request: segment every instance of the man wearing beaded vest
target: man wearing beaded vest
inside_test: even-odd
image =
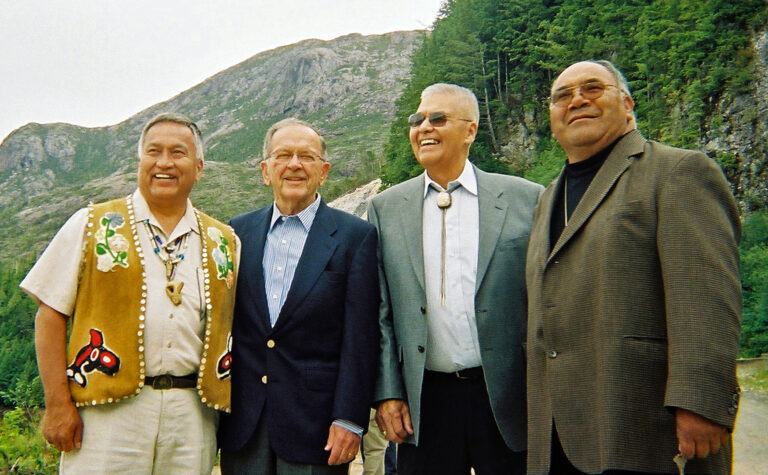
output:
[[[20,286],[38,302],[35,339],[38,364],[45,392],[46,412],[42,428],[45,439],[62,452],[61,473],[210,473],[215,460],[218,411],[230,411],[231,332],[239,242],[232,229],[195,209],[188,198],[203,169],[203,141],[199,130],[192,120],[177,114],[159,114],[146,124],[139,140],[138,189],[129,196],[79,210],[62,227]],[[68,324],[72,332],[67,340]]]

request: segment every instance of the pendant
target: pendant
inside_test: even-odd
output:
[[[169,255],[169,258],[166,260],[164,262],[166,273],[166,277],[169,281],[172,277],[175,263],[172,260]]]
[[[184,283],[180,281],[173,280],[168,282],[165,287],[166,292],[173,304],[177,306],[180,305],[182,297],[181,293]]]
[[[443,191],[439,191],[437,198],[437,204],[439,208],[444,209],[450,207],[452,203],[451,196],[449,192]]]

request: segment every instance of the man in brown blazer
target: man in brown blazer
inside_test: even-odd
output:
[[[586,61],[569,66],[554,82],[549,101],[552,134],[566,152],[567,162],[561,174],[545,191],[536,207],[526,266],[529,307],[527,339],[528,373],[528,473],[679,473],[673,459],[678,452],[689,459],[685,473],[729,474],[731,467],[730,437],[740,396],[734,365],[739,343],[741,303],[738,248],[740,220],[732,194],[718,165],[702,153],[673,148],[645,139],[636,128],[631,95],[622,74],[608,61]]]

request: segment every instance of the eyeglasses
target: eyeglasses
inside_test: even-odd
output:
[[[600,97],[604,94],[606,88],[611,87],[617,88],[619,87],[609,84],[605,84],[598,81],[591,81],[578,85],[559,89],[553,92],[549,98],[549,102],[553,105],[559,107],[565,107],[573,100],[574,92],[577,88],[581,96],[587,100],[594,100]]]
[[[453,119],[468,122],[474,122],[468,119],[448,117],[445,112],[435,112],[431,113],[426,116],[422,113],[418,112],[408,116],[408,122],[411,128],[419,127],[423,123],[425,119],[428,119],[430,124],[435,127],[441,127],[445,125],[447,121]]]
[[[296,156],[299,162],[303,164],[309,164],[314,162],[319,159],[319,160],[323,160],[322,157],[317,156],[312,154],[308,152],[293,152],[281,151],[277,152],[270,156],[274,161],[280,164],[285,164],[289,162]]]

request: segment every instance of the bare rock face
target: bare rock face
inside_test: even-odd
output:
[[[365,218],[367,213],[367,206],[370,199],[378,193],[382,183],[379,178],[365,185],[361,186],[329,203],[329,206],[355,215],[359,217]]]
[[[704,136],[700,141],[702,148],[708,152],[719,152],[727,154],[731,158],[725,171],[739,198],[742,210],[748,212],[754,209],[768,207],[768,168],[765,161],[768,156],[768,30],[764,30],[753,37],[755,57],[755,78],[752,92],[727,100],[722,100],[718,106],[718,113],[714,114]]]
[[[9,136],[0,149],[0,172],[6,172],[12,170],[22,170],[30,172],[39,171],[46,156],[42,138],[37,135],[29,133],[25,130],[21,130]]]

